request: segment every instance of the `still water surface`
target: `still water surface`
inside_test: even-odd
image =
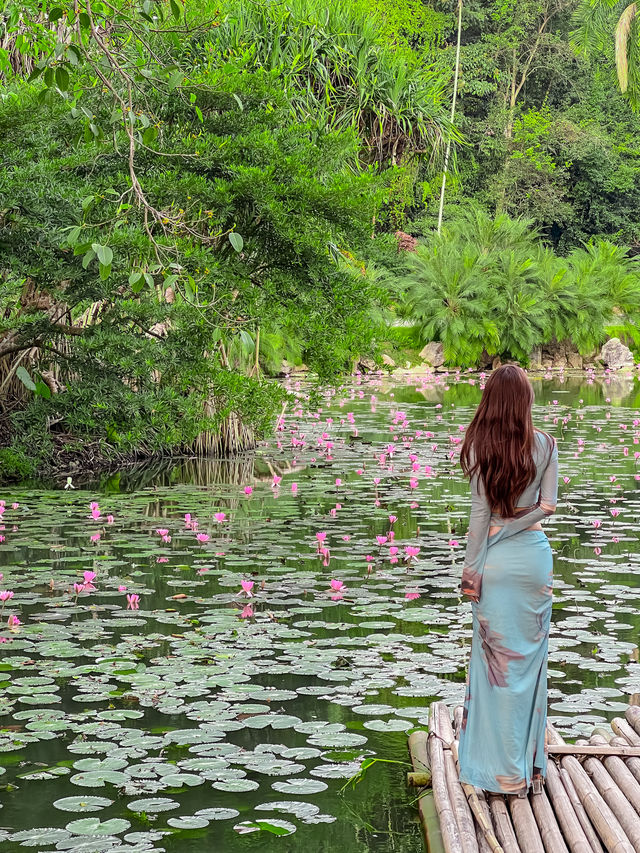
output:
[[[15,593],[3,606],[2,623],[16,615],[22,622],[0,646],[0,839],[2,850],[147,851],[273,851],[415,853],[423,849],[416,809],[404,782],[407,731],[426,724],[431,700],[462,701],[470,632],[470,608],[457,594],[470,501],[457,461],[461,438],[482,393],[477,375],[398,380],[362,379],[326,396],[311,416],[305,412],[304,388],[293,386],[301,401],[289,409],[276,439],[256,457],[227,461],[184,462],[115,475],[72,490],[17,489],[6,493],[0,554],[1,588]],[[640,386],[636,379],[536,379],[535,424],[558,437],[561,469],[559,511],[545,526],[555,553],[555,592],[550,651],[550,717],[569,738],[623,712],[631,694],[640,691],[638,644],[640,624]],[[348,784],[367,757],[380,758],[355,786]],[[73,591],[86,572],[96,573],[92,590]],[[139,609],[127,609],[127,595],[139,595]],[[406,557],[405,547],[420,549],[417,557]],[[250,598],[240,582],[253,581]]]

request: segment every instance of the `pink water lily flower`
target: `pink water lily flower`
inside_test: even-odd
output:
[[[420,594],[418,592],[414,592],[408,591],[405,595],[405,599],[408,600],[414,600],[420,598]]]
[[[139,605],[140,599],[139,594],[131,593],[126,595],[127,601],[127,609],[135,610],[139,610]]]
[[[398,518],[394,515],[389,515],[389,520],[390,524],[394,524],[397,519]]]
[[[217,512],[213,515],[217,523],[223,523],[226,517],[226,513],[222,512]]]
[[[459,542],[457,540],[453,539],[452,539],[450,540],[449,541],[449,546],[452,547],[457,547],[459,546]]]
[[[409,545],[404,548],[404,552],[407,558],[411,559],[418,556],[420,551],[420,548],[416,546],[409,546]]]
[[[169,534],[169,530],[165,528],[158,528],[157,530],[156,528],[156,533],[161,537],[165,537]]]
[[[110,514],[110,515],[107,516],[107,523],[111,525],[112,524],[114,523],[114,516]]]
[[[330,584],[331,589],[336,592],[342,591],[346,588],[344,582],[340,580],[335,579],[331,579]]]
[[[93,582],[96,578],[96,573],[91,571],[85,571],[83,574],[83,586],[86,591],[91,591],[95,589]]]
[[[241,589],[248,597],[252,597],[253,593],[254,581],[246,580],[241,580]]]
[[[20,619],[16,616],[12,614],[8,617],[7,624],[10,630],[17,631],[21,623]]]
[[[0,592],[0,602],[4,603],[14,597],[14,592],[10,590],[3,590],[1,591]]]
[[[410,489],[414,489],[418,487],[418,480],[415,478],[411,478],[409,482]]]
[[[280,485],[282,478],[282,477],[277,475],[273,475],[272,488],[276,488]]]
[[[198,533],[196,537],[198,542],[203,543],[205,543],[209,541],[209,535],[205,533]]]
[[[80,583],[76,582],[75,582],[73,586],[74,591],[77,597],[79,593],[85,590],[85,585]]]
[[[249,496],[252,494],[253,490],[254,489],[250,486],[246,486],[245,488],[244,486],[244,491],[245,495]]]
[[[593,520],[592,524],[595,529],[596,527],[596,529],[600,527],[602,523],[601,520],[597,519],[595,520]]]
[[[376,538],[377,541],[380,546],[384,545],[388,540],[388,537],[383,535],[377,535]]]
[[[296,482],[292,482],[291,486],[291,490],[292,494],[296,494],[298,489],[298,485]]]
[[[128,589],[127,588],[125,585],[119,585],[118,587],[118,591],[123,592],[124,592]]]
[[[246,604],[239,615],[241,619],[253,618],[254,614],[253,606],[250,604]]]

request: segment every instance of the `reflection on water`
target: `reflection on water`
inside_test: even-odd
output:
[[[359,380],[326,397],[321,409],[308,416],[293,406],[277,439],[254,455],[228,460],[180,460],[133,469],[76,491],[17,490],[6,495],[0,556],[1,586],[15,592],[1,616],[18,615],[23,625],[14,632],[4,629],[0,670],[0,841],[3,851],[37,849],[198,851],[259,849],[415,853],[423,849],[412,792],[406,791],[403,764],[374,764],[359,785],[341,790],[368,756],[404,761],[407,730],[425,723],[434,696],[454,704],[462,699],[471,628],[469,605],[457,596],[469,506],[468,488],[456,463],[460,437],[481,395],[479,376],[427,378]],[[554,551],[555,589],[550,648],[550,715],[568,737],[620,713],[640,685],[637,639],[640,628],[640,401],[634,380],[536,379],[535,423],[557,436],[561,454],[560,512],[545,525]],[[242,823],[262,820],[292,836],[241,834]],[[104,839],[82,847],[85,818],[99,819]],[[95,573],[90,590],[75,590],[86,572]],[[76,801],[100,797],[89,814]],[[127,595],[139,595],[139,609],[127,609]],[[406,547],[420,548],[418,557],[405,558]]]

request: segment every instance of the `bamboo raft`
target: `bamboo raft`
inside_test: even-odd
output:
[[[589,739],[578,739],[575,744],[567,744],[550,723],[547,728],[548,760],[546,782],[541,792],[523,797],[485,792],[459,781],[457,757],[458,734],[462,718],[462,707],[455,707],[452,723],[449,708],[441,701],[430,706],[429,731],[415,731],[409,737],[409,749],[413,770],[408,773],[408,784],[419,790],[418,806],[428,853],[640,853],[640,705],[630,705],[623,717],[613,719],[610,728],[596,728]]]

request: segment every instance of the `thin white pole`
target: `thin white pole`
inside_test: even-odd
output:
[[[454,81],[454,86],[451,111],[451,124],[454,121],[457,95],[460,61],[461,33],[462,15],[462,0],[458,0],[458,19],[457,42]],[[440,200],[437,231],[440,235],[442,225],[445,191],[447,175],[451,144],[451,138],[449,134],[445,155]]]

